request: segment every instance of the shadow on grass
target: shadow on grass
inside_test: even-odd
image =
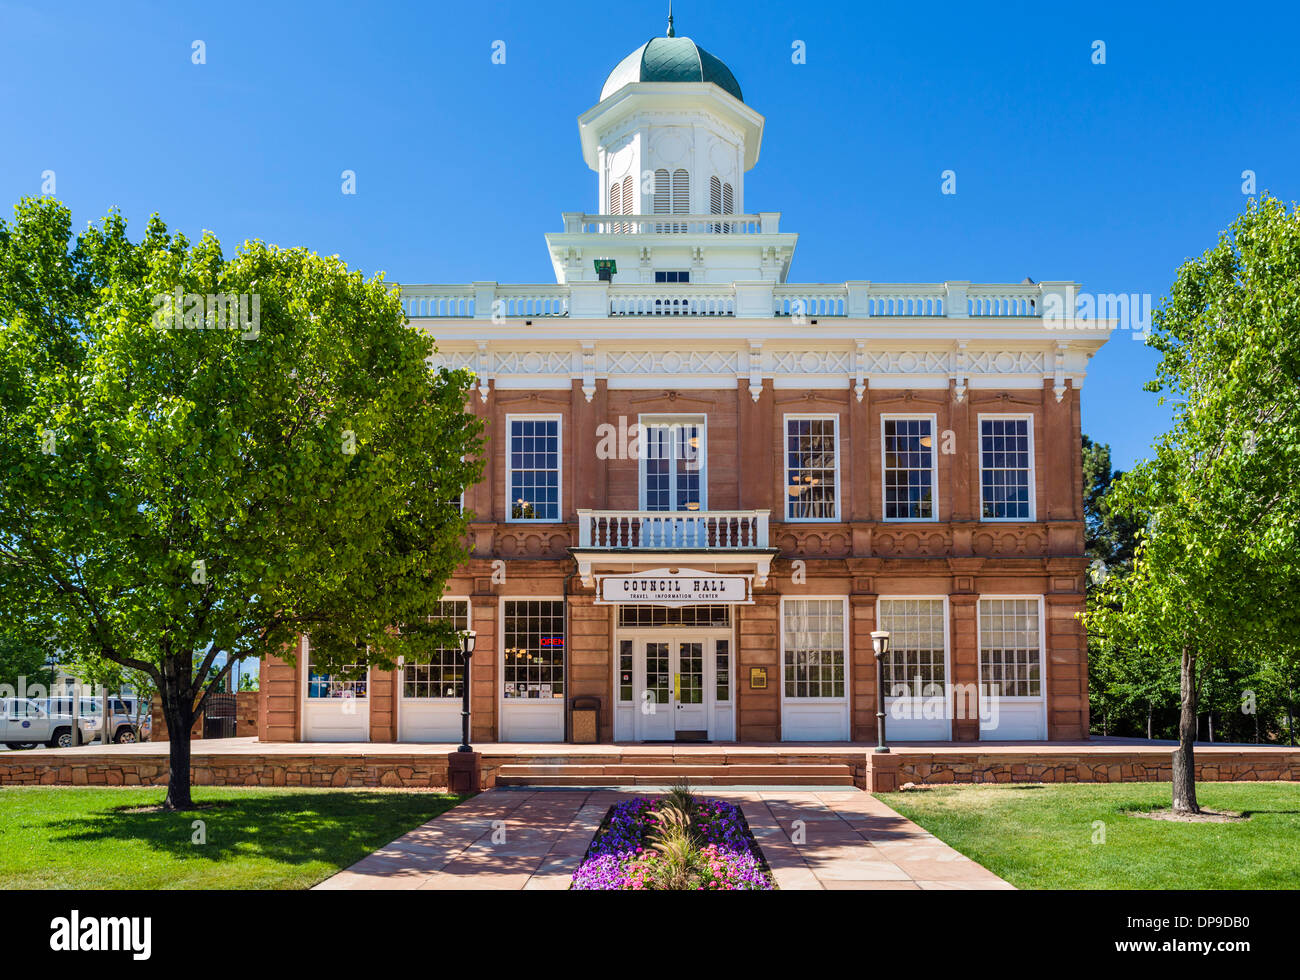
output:
[[[405,832],[454,806],[463,798],[431,794],[319,793],[198,801],[199,809],[183,812],[128,806],[66,819],[49,828],[51,842],[90,843],[114,840],[133,843],[177,859],[215,863],[237,858],[261,858],[291,865],[320,861],[347,866]],[[196,821],[202,821],[205,844],[195,844]]]

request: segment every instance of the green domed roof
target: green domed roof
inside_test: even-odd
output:
[[[622,60],[609,76],[601,92],[601,101],[628,84],[639,82],[712,82],[743,103],[742,91],[733,74],[723,62],[700,47],[691,38],[670,36],[654,38]]]

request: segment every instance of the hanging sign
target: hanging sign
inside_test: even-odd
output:
[[[749,576],[717,574],[686,569],[660,570],[624,574],[599,576],[599,601],[607,603],[679,606],[700,603],[747,603],[751,601],[749,595]]]

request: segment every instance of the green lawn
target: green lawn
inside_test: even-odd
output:
[[[127,812],[160,803],[164,789],[111,789],[64,787],[13,787],[0,789],[0,888],[162,888],[211,889],[234,888],[292,889],[309,887],[456,804],[462,798],[442,793],[370,790],[332,790],[195,787],[195,803],[216,805],[189,813]],[[192,843],[194,820],[206,822],[206,844]]]
[[[1300,889],[1300,785],[1292,783],[1198,783],[1198,799],[1203,807],[1249,813],[1251,820],[1235,823],[1181,823],[1132,817],[1126,811],[1168,808],[1171,788],[1169,783],[1127,783],[1119,784],[982,785],[877,794],[884,802],[1017,887],[1079,889]],[[1104,822],[1105,843],[1093,843],[1095,820]]]

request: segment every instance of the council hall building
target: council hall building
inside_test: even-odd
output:
[[[1084,739],[1089,729],[1085,638],[1075,615],[1084,609],[1085,574],[1079,393],[1088,360],[1108,337],[1110,323],[1074,321],[1074,282],[800,283],[789,280],[798,234],[781,228],[779,211],[747,210],[744,175],[757,164],[764,125],[725,63],[670,29],[621,60],[578,123],[583,160],[596,173],[597,213],[564,213],[562,230],[545,236],[555,285],[462,284],[403,287],[410,322],[437,338],[436,364],[475,372],[469,408],[487,422],[484,479],[465,494],[473,554],[446,585],[439,612],[478,632],[470,679],[474,741],[876,741],[876,665],[870,633],[888,629],[892,647],[883,664],[890,741]],[[268,741],[459,742],[462,680],[457,653],[350,681],[312,671],[308,638],[295,665],[270,657],[263,665],[261,737]],[[596,731],[576,728],[573,707],[596,710]]]

